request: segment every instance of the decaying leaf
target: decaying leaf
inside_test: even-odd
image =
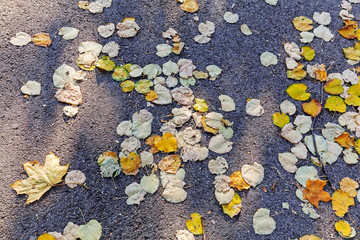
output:
[[[219,156],[215,159],[210,160],[208,164],[208,168],[210,172],[210,173],[220,175],[226,172],[228,168],[228,164],[225,158]]]
[[[240,191],[244,189],[249,189],[250,187],[250,186],[241,175],[241,171],[234,171],[230,176],[230,184],[229,182],[230,187],[236,188]]]
[[[246,107],[246,112],[248,115],[255,116],[261,116],[264,112],[264,110],[260,103],[260,100],[256,99],[251,99],[247,102]]]
[[[191,215],[191,219],[186,221],[186,225],[189,231],[196,235],[200,235],[203,234],[203,230],[201,216],[199,213],[192,213]]]
[[[339,189],[340,190],[335,191],[332,196],[332,207],[335,212],[335,216],[336,215],[339,217],[343,217],[348,211],[349,206],[355,206],[355,203],[353,198],[347,193]]]
[[[78,105],[82,103],[82,95],[80,89],[80,87],[75,85],[71,83],[67,83],[69,84],[66,84],[64,89],[60,89],[56,92],[55,96],[56,98],[59,102],[63,102],[74,105]]]
[[[50,40],[50,35],[47,33],[38,33],[34,35],[33,35],[32,39],[31,39],[34,44],[40,46],[44,47],[48,47],[52,42],[51,38]]]
[[[241,32],[245,35],[248,36],[252,34],[252,32],[248,26],[246,25],[248,24],[242,24],[240,27]]]
[[[232,218],[238,214],[240,213],[241,209],[241,200],[240,196],[236,193],[235,192],[233,199],[227,204],[223,204],[222,206],[223,212]]]
[[[320,217],[320,216],[316,211],[316,209],[308,202],[306,202],[301,204],[302,208],[302,211],[311,218],[314,219],[316,219]]]
[[[276,224],[275,220],[271,217],[270,216],[270,210],[265,208],[261,208],[257,210],[253,217],[253,226],[255,233],[255,234],[264,235],[270,235],[276,228]]]
[[[114,41],[111,41],[107,43],[103,46],[102,51],[104,53],[108,54],[108,56],[112,58],[113,57],[114,57],[118,56],[119,52],[120,49],[119,44]]]
[[[19,32],[14,36],[16,37],[11,37],[10,42],[13,45],[18,46],[22,46],[26,45],[31,42],[31,36],[28,34],[24,32]]]
[[[135,36],[139,30],[140,28],[136,22],[135,21],[127,20],[123,21],[125,22],[119,22],[116,26],[116,27],[118,30],[118,32],[117,33],[120,38],[130,38]]]
[[[303,109],[305,113],[309,114],[310,116],[315,117],[320,113],[322,109],[322,105],[321,104],[318,100],[314,99],[312,99],[311,102],[307,103],[303,103],[302,106]]]
[[[246,164],[241,167],[241,173],[246,182],[247,182],[250,186],[255,187],[263,181],[264,175],[264,169],[262,165],[256,162],[255,161],[253,165]]]
[[[104,56],[102,57],[96,61],[96,67],[97,67],[103,70],[108,71],[113,71],[113,70],[115,66],[115,62],[110,60],[110,57],[108,56]]]
[[[140,155],[135,152],[130,152],[128,156],[127,157],[123,157],[120,159],[120,163],[122,170],[123,171],[125,175],[136,175],[138,172],[141,164]]]
[[[181,3],[180,8],[184,11],[192,13],[196,12],[199,8],[199,6],[197,2],[195,1],[197,0],[184,0],[182,4]]]
[[[72,105],[70,106],[66,106],[63,108],[63,112],[66,116],[71,117],[75,117],[77,114],[79,110],[78,106],[74,106]]]
[[[74,170],[69,172],[68,172],[65,178],[65,184],[66,184],[71,188],[73,188],[77,186],[78,185],[84,184],[86,180],[85,174],[78,170]]]
[[[180,156],[178,155],[169,155],[171,156],[164,157],[158,164],[159,169],[165,172],[175,174],[179,168],[181,164]]]
[[[295,18],[294,18],[292,22],[293,22],[294,27],[298,30],[303,32],[304,31],[308,31],[313,29],[313,26],[310,25],[313,24],[313,21],[310,19],[304,16],[300,16]]]
[[[355,181],[350,178],[346,177],[342,179],[339,184],[340,184],[340,189],[344,192],[349,194],[351,198],[352,197],[356,197],[357,196],[357,192],[356,190],[359,186],[359,184]]]
[[[141,204],[139,203],[144,200],[144,197],[146,194],[145,190],[141,187],[141,185],[135,182],[133,182],[125,188],[125,193],[128,197],[128,199],[126,201],[127,205]]]
[[[295,114],[296,110],[296,106],[291,102],[287,100],[284,100],[280,105],[280,109],[282,113],[285,113],[291,115]]]
[[[183,87],[179,87],[177,88],[173,88],[175,89],[171,90],[171,94],[173,98],[177,103],[181,105],[186,106],[192,105],[194,98],[193,91],[189,88]]]
[[[44,165],[39,164],[37,161],[25,163],[23,166],[28,176],[27,180],[17,180],[11,187],[19,194],[27,194],[28,198],[26,204],[29,204],[35,201],[40,199],[42,195],[46,192],[53,186],[57,184],[62,181],[62,178],[66,173],[69,165],[61,166],[60,163],[60,158],[56,156],[52,153],[46,156]]]
[[[176,232],[176,236],[177,240],[195,240],[195,238],[193,234],[187,230],[177,230]]]
[[[313,30],[315,36],[324,40],[328,42],[334,38],[334,36],[331,32],[330,29],[322,25],[318,26],[318,27],[314,29],[314,32]]]
[[[303,195],[304,199],[309,200],[310,203],[317,208],[318,208],[318,204],[320,200],[321,201],[327,202],[331,200],[330,194],[323,190],[323,188],[326,184],[327,181],[319,180],[314,180],[308,179],[306,183],[306,189],[303,190]]]

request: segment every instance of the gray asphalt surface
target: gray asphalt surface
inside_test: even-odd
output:
[[[334,224],[338,219],[331,208],[331,203],[320,203],[318,212],[321,217],[314,221],[301,212],[300,202],[295,195],[296,189],[294,175],[283,170],[277,159],[277,153],[289,151],[292,145],[279,136],[279,129],[271,123],[271,115],[278,110],[279,104],[288,97],[284,89],[294,81],[286,79],[284,41],[294,41],[300,45],[298,32],[291,24],[292,18],[303,15],[311,18],[315,11],[329,11],[333,19],[330,28],[335,35],[335,42],[329,43],[316,39],[310,45],[314,47],[317,54],[313,62],[329,65],[334,60],[331,72],[343,72],[348,66],[340,48],[353,45],[353,41],[344,39],[335,32],[343,25],[338,16],[340,1],[280,0],[275,8],[260,0],[234,1],[199,1],[200,9],[196,14],[183,13],[176,1],[145,1],[113,0],[113,5],[101,14],[93,15],[77,7],[76,1],[47,0],[39,1],[31,0],[1,1],[0,6],[0,90],[0,195],[0,239],[24,239],[50,231],[62,231],[69,221],[84,225],[80,208],[86,220],[97,219],[103,226],[103,239],[175,239],[175,230],[186,229],[185,222],[193,212],[199,212],[205,219],[206,240],[221,239],[283,239],[298,238],[305,234],[314,234],[325,239],[341,239],[335,231]],[[123,175],[115,179],[116,191],[111,179],[102,179],[95,159],[99,154],[107,150],[119,151],[120,147],[116,141],[123,141],[115,132],[118,122],[130,119],[135,110],[146,108],[146,100],[135,92],[128,94],[123,93],[118,83],[112,80],[110,74],[96,72],[96,78],[80,83],[83,94],[83,103],[77,116],[73,119],[64,118],[62,111],[64,104],[58,102],[54,96],[56,91],[52,83],[52,74],[57,67],[64,63],[76,67],[75,61],[79,43],[88,40],[96,41],[103,44],[113,40],[119,43],[121,48],[116,64],[133,63],[143,66],[150,63],[162,64],[169,60],[177,61],[180,57],[192,59],[199,70],[205,70],[206,65],[215,64],[223,69],[221,77],[214,82],[207,80],[198,81],[194,88],[195,96],[207,100],[212,111],[221,108],[217,96],[223,93],[232,96],[238,105],[236,111],[223,115],[234,123],[233,151],[224,155],[229,164],[228,175],[249,163],[258,162],[265,167],[265,179],[258,187],[238,193],[242,199],[242,210],[238,217],[231,219],[223,213],[214,196],[213,177],[207,169],[208,161],[217,155],[211,153],[206,161],[185,164],[188,198],[182,204],[170,204],[161,199],[161,191],[147,196],[139,206],[126,206],[124,188],[134,181],[139,182],[146,171],[142,170],[135,178]],[[9,186],[17,180],[27,178],[21,163],[36,160],[43,163],[49,151],[61,157],[61,164],[70,163],[70,170],[82,170],[87,178],[88,190],[80,187],[73,189],[63,186],[53,188],[38,201],[30,205],[25,205],[26,195],[17,196]],[[135,17],[141,29],[133,39],[120,39],[116,35],[104,40],[97,32],[97,26],[109,22],[116,23],[129,16]],[[170,27],[176,29],[187,46],[180,56],[171,55],[163,59],[155,55],[156,45],[165,42],[160,34]],[[43,31],[51,34],[53,42],[49,48],[43,48],[32,45],[17,47],[9,44],[9,38],[22,30],[30,35]],[[255,235],[252,225],[252,217],[256,210],[262,207],[269,208],[277,224],[276,230],[269,236]],[[341,159],[327,168],[331,182],[336,186],[343,177],[359,178],[359,165],[349,166]],[[191,40],[198,33],[195,15],[203,22],[207,20],[214,22],[217,27],[210,43],[201,45]],[[26,99],[20,91],[21,83],[34,79],[42,84],[43,90],[40,96]],[[245,115],[246,98],[261,99],[266,113],[258,119]],[[160,121],[175,107],[175,103],[170,106],[161,106],[149,109],[155,116],[153,133],[159,133]],[[271,51],[279,56],[280,63],[274,67],[264,68],[258,58],[263,51]],[[62,26],[77,27],[81,32],[76,40],[66,41],[56,34]],[[230,9],[234,2],[233,12],[240,15],[238,24],[226,24],[221,16]],[[336,122],[338,116],[324,111],[317,120],[316,128],[322,128],[327,121]],[[311,89],[312,97],[320,99],[320,85],[307,77],[303,82]],[[349,213],[358,230],[359,208],[358,202],[355,207],[351,207]],[[245,22],[255,33],[245,37],[238,28]],[[282,209],[282,202],[290,203],[290,210]],[[354,6],[352,13],[358,16],[360,6]],[[307,160],[299,162],[298,166],[312,164]],[[270,189],[276,179],[277,185],[273,193]],[[298,113],[302,113],[301,103],[297,103]],[[204,144],[211,136],[205,135]],[[332,192],[328,184],[325,189]],[[352,223],[348,215],[344,218]]]

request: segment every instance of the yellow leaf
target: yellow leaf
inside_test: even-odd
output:
[[[327,77],[327,71],[325,70],[325,66],[326,65],[322,64],[315,70],[315,79],[319,80],[320,81],[326,81]]]
[[[184,42],[174,42],[173,45],[172,52],[175,54],[179,55],[183,49],[185,44]]]
[[[194,72],[193,70],[193,76],[197,79],[207,79],[209,77],[208,73],[203,71],[199,71],[195,70]]]
[[[206,101],[203,99],[196,98],[194,99],[196,103],[193,105],[195,106],[193,106],[196,111],[202,112],[206,112],[208,111],[208,107]]]
[[[304,65],[300,63],[298,63],[298,65],[295,69],[291,70],[288,70],[287,73],[287,78],[296,80],[300,80],[306,77],[307,73],[305,70],[303,70]]]
[[[314,235],[305,235],[301,237],[300,236],[299,240],[322,240],[322,239]]]
[[[360,154],[360,139],[356,140],[358,141],[355,141],[354,145],[356,152]]]
[[[357,38],[357,35],[355,33],[356,29],[351,25],[347,26],[346,26],[338,30],[339,34],[345,38],[348,39],[353,39]]]
[[[324,91],[330,94],[334,95],[338,95],[344,92],[344,88],[341,85],[342,81],[338,79],[332,79],[328,81],[327,81],[324,86]]]
[[[310,203],[317,208],[318,208],[318,205],[319,201],[327,202],[331,200],[330,194],[323,190],[323,188],[326,184],[327,181],[319,180],[314,180],[308,179],[306,183],[306,189],[303,190],[303,196],[304,200],[309,200]]]
[[[355,44],[355,47],[353,47],[343,48],[343,50],[344,54],[347,59],[356,61],[360,60],[360,48],[358,44]]]
[[[103,70],[108,71],[113,71],[113,70],[115,66],[115,62],[111,61],[109,56],[105,56],[101,57],[98,61],[97,59],[96,66],[97,67]]]
[[[188,12],[193,13],[197,11],[199,7],[197,2],[194,0],[184,0],[183,4],[180,5],[180,8],[184,11]]]
[[[34,35],[33,34],[32,41],[34,44],[39,46],[46,47],[50,45],[52,41],[50,38],[50,35],[47,33],[38,33]]]
[[[335,212],[335,214],[339,217],[343,217],[348,211],[349,206],[355,206],[354,199],[347,193],[346,193],[339,189],[340,190],[335,191],[332,196],[332,208]]]
[[[342,133],[342,134],[337,137],[334,138],[335,141],[342,147],[347,148],[351,148],[349,147],[354,146],[354,137],[350,137],[349,133],[345,132]]]
[[[352,94],[351,94],[345,99],[345,103],[350,106],[352,105],[353,106],[360,106],[360,99],[359,97]]]
[[[123,82],[120,85],[122,89],[123,92],[131,92],[134,88],[135,85],[133,81],[127,80]]]
[[[150,102],[155,100],[158,99],[158,95],[154,90],[150,90],[150,92],[144,95],[147,97],[145,97],[146,101],[149,101]]]
[[[206,119],[204,115],[201,119],[201,123],[204,130],[204,131],[209,132],[215,134],[217,134],[219,130],[217,129],[212,128],[207,125],[205,121],[205,120]]]
[[[240,197],[237,193],[235,193],[233,199],[227,204],[225,204],[221,205],[224,213],[231,217],[232,218],[238,214],[240,213],[241,209],[241,203],[242,201]]]
[[[246,182],[242,176],[241,171],[234,171],[230,176],[230,187],[236,188],[241,191],[241,190],[245,189],[249,189],[250,187],[250,185]]]
[[[352,230],[348,222],[343,220],[340,220],[335,223],[335,228],[339,233],[341,236],[346,237],[350,237]]]
[[[347,94],[358,96],[360,96],[360,84],[358,84],[350,86],[347,92],[349,93]]]
[[[339,184],[340,184],[340,189],[344,192],[349,194],[351,198],[352,197],[356,197],[357,196],[357,192],[356,190],[359,186],[357,182],[350,178],[346,177],[342,179]]]
[[[308,103],[304,103],[303,102],[302,107],[305,113],[309,114],[310,116],[315,117],[321,112],[322,108],[322,107],[321,103],[316,100],[317,99],[312,99],[312,101]]]
[[[280,114],[279,112],[272,114],[272,120],[274,124],[275,125],[281,128],[282,128],[287,124],[291,121],[290,120],[289,116],[284,113]]]
[[[129,157],[123,157],[120,159],[120,163],[122,170],[123,171],[125,175],[135,175],[138,173],[141,163],[140,156],[136,152],[132,152],[127,156]]]
[[[28,178],[24,180],[19,180],[14,183],[11,187],[19,194],[27,194],[28,198],[26,204],[29,204],[35,201],[40,199],[42,195],[46,192],[53,186],[61,182],[63,177],[66,173],[68,169],[69,164],[64,166],[60,166],[60,158],[56,156],[52,153],[46,156],[45,164],[43,166],[36,161],[32,162],[28,162],[23,165],[26,172],[28,176]]]
[[[145,144],[150,146],[152,148],[148,151],[151,152],[153,154],[157,153],[158,152],[160,151],[155,147],[154,140],[156,137],[160,137],[161,138],[160,136],[156,135],[152,135],[150,136],[146,139]]]
[[[163,134],[163,137],[157,136],[154,139],[154,146],[159,150],[166,153],[175,152],[176,152],[177,148],[177,141],[176,139],[171,133],[167,132]]]
[[[315,56],[315,52],[313,48],[310,46],[303,46],[301,52],[301,54],[305,59],[309,61],[313,60]]]
[[[90,3],[87,1],[79,1],[78,3],[78,7],[82,9],[87,10]]]
[[[136,19],[133,17],[127,17],[123,19],[122,22],[129,21],[135,22]]]
[[[54,236],[47,233],[45,233],[40,236],[39,237],[37,240],[56,240],[56,238]]]
[[[304,16],[300,16],[295,18],[294,17],[293,21],[292,21],[295,28],[300,31],[308,31],[314,28],[310,25],[314,22],[312,20]]]
[[[327,99],[325,104],[324,107],[328,109],[330,111],[335,111],[343,113],[346,112],[346,105],[344,101],[341,97],[337,96],[332,96]]]
[[[192,213],[191,216],[192,219],[186,221],[186,225],[189,231],[194,234],[196,235],[200,235],[203,234],[203,230],[201,216],[199,213]]]
[[[301,84],[293,84],[289,86],[286,90],[289,96],[295,100],[304,101],[308,100],[311,94],[306,92],[307,87],[305,84],[299,83]]]
[[[181,164],[180,156],[178,155],[169,155],[171,156],[164,157],[158,164],[159,169],[163,171],[168,173],[175,174],[179,168]]]

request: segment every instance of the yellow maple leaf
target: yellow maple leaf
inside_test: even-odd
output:
[[[199,213],[192,213],[191,216],[192,219],[190,219],[186,221],[186,225],[189,231],[194,234],[196,235],[200,235],[203,234],[203,230],[201,216]]]
[[[184,11],[192,13],[196,12],[199,8],[199,7],[198,3],[194,0],[184,0],[183,4],[180,5],[180,8]]]
[[[201,112],[207,112],[208,110],[208,106],[205,100],[203,99],[196,98],[194,99],[196,103],[193,105],[195,106],[193,106],[196,111]]]
[[[335,111],[343,113],[346,112],[346,105],[344,101],[341,97],[337,96],[330,96],[326,101],[324,107],[328,109],[330,111]]]
[[[158,95],[154,90],[150,90],[150,92],[145,94],[146,98],[145,96],[146,101],[150,101],[150,102],[155,100],[158,99]]]
[[[241,203],[242,201],[240,197],[237,193],[235,193],[233,199],[227,204],[225,204],[221,205],[224,213],[231,217],[232,218],[238,214],[240,213],[241,209]]]
[[[272,120],[274,124],[275,125],[281,128],[285,127],[284,126],[290,122],[290,119],[288,115],[284,113],[280,114],[280,112],[277,112],[272,115]]]
[[[289,86],[286,90],[289,96],[295,100],[304,101],[308,100],[311,94],[306,92],[307,87],[305,84],[299,83],[301,84],[293,84]]]
[[[34,35],[33,34],[32,41],[34,44],[39,46],[46,47],[50,45],[52,41],[50,38],[50,35],[47,33],[38,33]]]
[[[310,25],[314,22],[312,20],[304,16],[298,16],[300,17],[295,17],[292,22],[295,28],[300,31],[308,31],[314,28]]]
[[[334,138],[335,141],[342,147],[347,148],[351,148],[349,147],[354,146],[354,137],[350,137],[349,133],[345,132],[342,133],[342,134],[337,137]]]
[[[236,188],[241,191],[241,190],[245,189],[249,189],[250,187],[250,185],[246,182],[242,176],[241,171],[234,171],[230,176],[230,187]]]
[[[320,113],[322,109],[322,105],[321,104],[318,100],[314,99],[312,99],[312,101],[308,103],[304,103],[303,102],[302,107],[305,113],[309,114],[310,116],[315,117]]]
[[[169,155],[171,156],[164,157],[158,164],[159,169],[163,171],[168,173],[175,174],[179,168],[181,164],[180,156],[178,155]]]
[[[357,182],[350,178],[346,177],[344,177],[340,182],[340,189],[344,192],[349,194],[351,198],[352,197],[356,197],[357,196],[357,192],[356,190],[359,186]]]
[[[53,186],[61,182],[63,177],[66,173],[68,169],[69,164],[64,166],[60,166],[60,158],[56,156],[52,153],[46,156],[44,165],[39,164],[37,161],[24,163],[23,166],[28,176],[28,178],[24,180],[19,180],[14,183],[11,187],[19,194],[27,194],[28,198],[25,204],[29,204],[35,201],[40,199],[42,195],[46,192]]]
[[[340,220],[335,223],[335,228],[342,237],[346,237],[346,238],[350,237],[352,230],[348,222],[343,220]]]
[[[309,200],[310,203],[317,208],[318,208],[318,204],[320,200],[321,201],[327,202],[331,200],[330,194],[323,190],[323,188],[326,184],[327,181],[321,180],[314,180],[308,179],[306,183],[306,189],[303,190],[303,196],[304,200]]]
[[[53,235],[46,233],[45,233],[40,236],[39,237],[37,240],[56,240],[56,239]]]
[[[165,133],[164,133],[162,137],[158,136],[154,137],[154,146],[159,150],[166,153],[175,152],[176,152],[177,148],[177,141],[176,139],[171,133],[167,132]]]
[[[314,235],[305,235],[301,237],[300,236],[299,240],[322,240],[322,239]]]
[[[332,208],[335,212],[336,215],[340,217],[343,217],[348,211],[349,206],[355,206],[354,200],[349,194],[342,191],[342,190],[339,189],[333,193],[332,198]]]
[[[341,85],[342,81],[339,79],[335,79],[337,78],[333,79],[332,79],[326,82],[324,86],[324,91],[328,93],[333,95],[337,95],[342,93],[344,92],[344,88]]]
[[[288,70],[287,73],[287,78],[296,80],[300,80],[306,77],[307,73],[305,70],[303,70],[304,65],[300,63],[298,63],[298,65],[295,69],[291,70]]]
[[[122,170],[123,171],[125,175],[135,175],[138,173],[141,163],[140,155],[135,152],[131,152],[127,157],[123,157],[120,159],[120,163]]]

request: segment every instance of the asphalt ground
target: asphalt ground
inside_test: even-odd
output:
[[[279,129],[271,123],[271,115],[279,110],[279,104],[288,97],[285,90],[294,81],[286,78],[284,43],[292,40],[300,45],[298,31],[290,24],[293,18],[301,15],[312,17],[314,12],[329,11],[333,19],[329,27],[335,35],[334,42],[326,42],[316,39],[310,44],[316,51],[315,63],[333,64],[330,72],[343,72],[348,66],[340,48],[353,45],[353,41],[344,39],[335,32],[342,26],[342,20],[338,16],[340,1],[280,0],[275,8],[260,0],[234,1],[199,1],[199,10],[196,14],[184,13],[175,1],[145,1],[113,0],[113,4],[102,13],[94,15],[77,7],[76,1],[45,0],[41,1],[29,0],[2,1],[0,5],[0,109],[0,195],[0,239],[28,239],[33,236],[52,231],[61,232],[69,221],[81,225],[91,219],[99,220],[103,228],[103,239],[175,239],[175,230],[186,229],[185,222],[194,211],[204,216],[206,239],[292,239],[307,234],[314,234],[324,239],[341,239],[334,229],[334,224],[338,219],[333,212],[330,202],[320,204],[318,212],[321,217],[314,221],[301,212],[300,202],[295,195],[296,186],[294,176],[283,169],[277,159],[277,153],[289,151],[292,145],[279,136]],[[218,155],[211,153],[204,162],[185,163],[188,198],[181,204],[171,204],[161,198],[161,190],[153,195],[148,195],[139,206],[126,206],[124,188],[134,181],[139,182],[146,170],[141,170],[137,176],[122,176],[115,178],[116,190],[111,179],[101,178],[96,159],[99,154],[107,150],[119,152],[122,139],[116,133],[115,128],[122,120],[129,120],[134,112],[147,107],[145,99],[135,92],[128,94],[122,92],[118,82],[112,81],[110,74],[98,73],[90,79],[79,84],[83,94],[83,100],[78,115],[71,120],[62,114],[63,105],[54,98],[56,90],[52,83],[52,75],[55,69],[64,63],[76,67],[75,61],[79,43],[88,40],[104,44],[112,40],[120,44],[119,58],[115,60],[117,64],[131,63],[143,66],[150,63],[162,64],[170,60],[176,61],[180,58],[191,58],[199,70],[204,70],[207,65],[214,64],[224,69],[217,81],[201,80],[193,87],[195,96],[207,100],[211,110],[218,111],[220,106],[217,96],[225,93],[235,99],[237,110],[223,115],[234,123],[233,151],[224,155],[229,164],[228,174],[240,169],[242,165],[257,162],[265,167],[265,176],[263,182],[255,188],[239,193],[242,199],[242,209],[240,215],[231,219],[223,213],[214,196],[213,176],[207,169],[208,161]],[[88,189],[78,187],[71,189],[65,186],[54,187],[38,201],[25,206],[26,195],[17,195],[9,186],[17,180],[27,178],[21,163],[36,160],[43,163],[49,151],[61,157],[61,164],[70,164],[70,170],[80,170],[86,174]],[[129,16],[134,17],[142,30],[132,39],[119,39],[116,34],[106,40],[97,34],[97,26],[109,22],[116,23]],[[171,55],[163,59],[156,56],[156,44],[165,43],[161,33],[170,27],[176,29],[186,45],[180,56]],[[31,35],[40,32],[49,32],[54,42],[47,49],[32,44],[22,47],[11,46],[8,39],[23,30]],[[252,215],[261,207],[269,208],[277,224],[276,230],[269,236],[255,235],[252,225]],[[329,179],[336,188],[343,177],[358,178],[359,165],[349,166],[341,159],[327,168]],[[217,26],[209,44],[198,44],[192,39],[198,32],[198,22],[212,21]],[[260,117],[250,117],[245,114],[245,105],[248,98],[260,98],[266,113]],[[153,133],[159,134],[160,122],[177,104],[148,108],[154,115]],[[25,98],[20,91],[21,83],[30,80],[39,81],[42,86],[41,96]],[[279,56],[279,65],[266,68],[260,64],[259,57],[264,50],[272,52]],[[65,41],[57,33],[62,26],[70,26],[80,29],[79,37],[71,41]],[[326,122],[337,122],[338,115],[323,111],[314,125],[318,132]],[[358,202],[344,218],[350,222],[355,221],[353,226],[358,230],[359,208]],[[320,85],[307,77],[303,82],[309,87],[313,97],[320,98]],[[230,10],[233,4],[232,11],[241,17],[237,24],[224,23],[223,14]],[[250,36],[243,36],[238,27],[245,22],[254,33]],[[359,6],[354,5],[352,13],[359,17]],[[290,203],[290,210],[282,209],[282,202]],[[309,160],[299,162],[298,166],[311,165]],[[211,135],[204,134],[203,144],[207,143]],[[271,189],[274,181],[278,181],[273,193]],[[298,101],[298,114],[303,112]],[[325,190],[333,192],[327,184]],[[194,21],[194,16],[198,16],[200,21]]]

